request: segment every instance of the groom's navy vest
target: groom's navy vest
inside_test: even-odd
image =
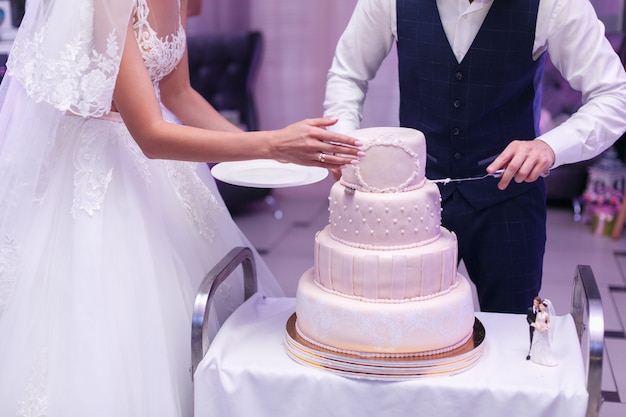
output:
[[[400,125],[417,129],[425,133],[428,155],[426,171],[428,178],[458,178],[483,175],[486,167],[514,139],[532,140],[538,135],[539,115],[544,56],[534,62],[532,55],[539,0],[495,0],[482,26],[462,62],[458,63],[444,31],[435,0],[397,0],[397,19],[400,98]],[[505,191],[497,190],[493,179],[443,185],[441,190],[444,201],[456,189],[477,209],[489,206],[538,186],[545,187],[542,179],[534,183],[511,184]]]

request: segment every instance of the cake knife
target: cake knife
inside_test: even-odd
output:
[[[494,171],[493,173],[488,173],[483,175],[470,177],[460,178],[427,179],[427,181],[444,184],[460,182],[467,181],[471,181],[484,179],[490,177],[496,178],[500,178],[504,172],[505,168]],[[346,186],[344,190],[346,194],[354,194],[355,190]],[[541,176],[546,178],[548,176],[550,171],[546,170]]]
[[[434,183],[447,184],[453,182],[460,182],[478,180],[488,178],[488,177],[499,178],[501,177],[505,170],[506,169],[501,169],[488,174],[478,176],[461,178],[453,178],[431,179],[427,180]]]
[[[505,170],[504,168],[487,174],[478,176],[461,178],[447,178],[427,180],[434,183],[449,184],[447,183],[458,182],[478,180],[484,179],[490,177],[497,178],[501,177]],[[545,178],[549,175],[550,171],[548,169],[540,175]]]

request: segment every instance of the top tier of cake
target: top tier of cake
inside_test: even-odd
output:
[[[390,127],[380,128],[376,127],[356,130],[348,135],[359,139],[363,144],[362,148],[366,155],[360,161],[358,165],[347,166],[342,173],[341,184],[346,187],[360,191],[379,193],[398,192],[410,191],[419,188],[424,184],[425,178],[426,146],[424,135],[419,131],[410,128]]]

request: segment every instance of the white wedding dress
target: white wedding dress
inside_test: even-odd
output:
[[[0,204],[0,417],[179,417],[192,415],[190,340],[191,313],[196,289],[204,276],[233,246],[250,246],[227,212],[206,164],[151,160],[142,154],[118,114],[109,113],[100,117],[81,117],[63,112],[52,136],[41,139],[47,148],[40,164],[34,164],[30,157],[40,151],[37,145],[0,139],[0,190],[11,189]],[[177,65],[184,53],[185,37],[180,21],[176,30],[164,36],[151,29],[147,0],[140,0],[134,12],[135,30],[149,72],[157,88],[159,80]],[[20,198],[20,184],[7,184],[14,166],[37,179],[32,198]],[[278,296],[281,290],[261,259],[256,260],[261,292]],[[241,286],[232,282],[220,296],[234,305],[240,300]],[[7,112],[16,110],[5,101]]]

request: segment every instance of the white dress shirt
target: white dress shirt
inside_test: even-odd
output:
[[[604,28],[588,0],[540,0],[533,53],[536,60],[547,50],[553,63],[573,88],[582,92],[583,106],[564,123],[539,137],[554,150],[556,158],[554,167],[592,158],[613,144],[626,131],[626,73],[617,55],[604,35]],[[328,76],[324,106],[325,116],[340,118],[332,130],[346,133],[359,128],[368,84],[375,76],[378,69],[397,39],[396,12],[396,0],[359,0],[352,16],[337,45],[336,52]],[[444,30],[456,58],[460,62],[468,51],[494,0],[436,0]]]

